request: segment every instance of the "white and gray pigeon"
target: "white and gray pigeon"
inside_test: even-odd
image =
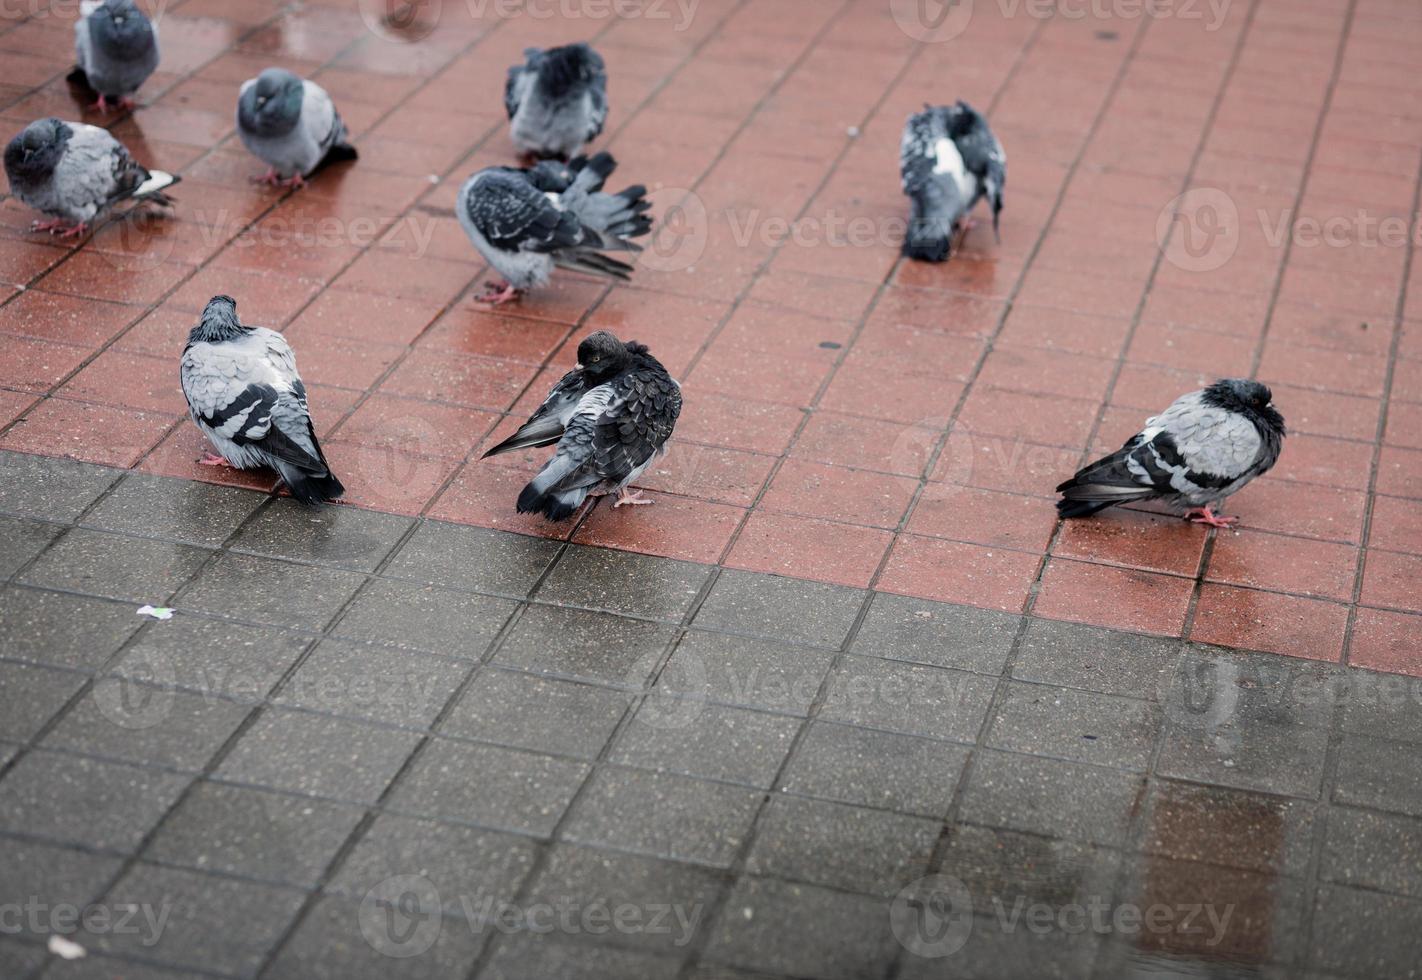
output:
[[[505,103],[511,126],[511,137],[518,150],[536,157],[572,158],[586,144],[602,133],[608,111],[606,70],[603,58],[586,43],[577,43],[546,50],[531,48],[525,50],[525,64],[510,67],[505,92]]]
[[[327,92],[317,84],[279,68],[267,68],[256,78],[245,81],[240,88],[237,112],[237,130],[244,145],[270,168],[257,182],[272,184],[284,183],[293,188],[304,186],[306,179],[330,163],[358,159],[357,151],[347,140],[346,128]]]
[[[489,290],[476,301],[498,305],[511,301],[529,289],[547,284],[555,266],[626,281],[631,277],[632,265],[601,253],[608,251],[640,252],[642,247],[631,240],[649,233],[651,224],[645,186],[635,185],[613,195],[600,190],[617,165],[611,155],[603,151],[589,159],[581,156],[566,165],[545,161],[532,168],[489,167],[476,173],[461,186],[456,203],[457,219],[477,249],[505,281],[488,284]]]
[[[578,366],[562,378],[532,417],[511,437],[483,454],[485,458],[527,448],[557,444],[557,451],[521,493],[516,504],[519,513],[540,513],[553,522],[572,516],[588,497],[617,493],[615,507],[652,504],[640,491],[629,493],[627,487],[664,454],[683,404],[679,385],[640,342],[623,342],[605,330],[586,336],[578,348]]]
[[[163,191],[179,181],[178,177],[162,171],[150,171],[135,162],[125,147],[104,128],[49,117],[32,123],[10,141],[4,152],[4,165],[12,194],[23,203],[50,216],[51,221],[35,221],[31,230],[46,230],[64,237],[76,237],[86,232],[92,222],[118,205],[129,201],[134,208],[147,202],[167,206],[174,202]]]
[[[233,298],[220,294],[210,300],[190,335],[181,360],[180,379],[195,424],[221,454],[205,456],[203,465],[230,465],[239,469],[267,467],[276,471],[296,499],[307,505],[333,500],[345,491],[328,466],[314,430],[305,389],[297,371],[294,353],[283,336],[267,328],[241,325]]]
[[[1216,527],[1231,527],[1239,519],[1217,515],[1213,509],[1256,477],[1272,468],[1280,454],[1286,430],[1283,418],[1273,406],[1270,388],[1251,380],[1227,379],[1182,396],[1161,414],[1147,420],[1145,428],[1114,453],[1087,466],[1056,488],[1063,497],[1057,504],[1060,517],[1086,517],[1112,505],[1158,498],[1177,508],[1186,508],[1185,517]]]
[[[973,225],[967,214],[985,197],[991,206],[995,236],[1003,203],[1006,157],[1001,145],[981,114],[960,99],[954,106],[927,107],[909,118],[901,142],[901,172],[903,192],[912,200],[910,223],[902,253],[909,258],[933,262],[947,261],[952,249],[952,236],[961,226],[965,231]]]
[[[69,80],[87,87],[98,96],[94,109],[105,112],[113,108],[134,109],[133,95],[157,67],[159,60],[157,28],[132,0],[80,0],[80,19],[75,24],[77,67],[69,74]]]

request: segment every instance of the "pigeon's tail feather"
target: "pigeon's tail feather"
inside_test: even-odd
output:
[[[601,248],[620,251],[641,251],[640,247],[630,240],[650,234],[653,220],[648,213],[652,203],[646,199],[646,188],[639,185],[628,188],[617,194],[596,193],[571,202],[582,224],[596,233],[601,240]]]
[[[577,174],[572,187],[590,194],[600,190],[609,176],[613,173],[617,165],[615,158],[608,151],[602,151],[590,157],[581,156],[569,162],[569,168]]]
[[[294,498],[303,504],[312,506],[334,500],[344,494],[346,488],[328,468],[323,475],[318,476],[293,466],[285,461],[276,461],[275,467]]]
[[[518,513],[542,513],[549,521],[560,521],[572,516],[585,501],[590,489],[590,485],[563,485],[568,478],[575,477],[576,463],[566,456],[556,455],[521,492],[517,502]]]
[[[92,92],[92,86],[89,81],[85,69],[81,66],[76,65],[66,76],[66,82],[88,89]]]
[[[354,146],[343,140],[339,140],[333,143],[311,171],[303,176],[310,178],[332,165],[337,163],[358,160],[358,152]]]
[[[181,181],[180,176],[157,170],[147,171],[148,176],[133,192],[131,196],[133,200],[149,200],[166,205],[172,203],[172,199],[162,192]]]
[[[1062,499],[1056,503],[1059,517],[1066,519],[1085,517],[1091,516],[1112,505],[1112,502],[1098,502],[1079,500]]]

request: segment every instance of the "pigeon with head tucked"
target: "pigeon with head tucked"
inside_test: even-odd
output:
[[[284,183],[293,188],[304,186],[306,179],[328,164],[357,159],[357,150],[347,142],[347,131],[328,93],[318,85],[279,68],[267,68],[256,78],[247,80],[240,88],[237,112],[237,130],[244,145],[270,168],[257,181],[270,184]]]
[[[525,64],[510,67],[505,93],[505,105],[510,120],[512,141],[521,151],[536,157],[570,158],[602,132],[608,112],[606,69],[602,57],[584,42],[545,50],[530,48],[525,51]]]
[[[181,359],[180,378],[192,419],[221,455],[206,455],[203,465],[229,465],[241,469],[267,467],[276,471],[296,499],[308,505],[328,501],[343,495],[344,487],[330,470],[314,431],[305,388],[297,372],[294,353],[283,336],[267,328],[241,325],[233,298],[220,294],[210,300],[190,335]]]
[[[156,27],[132,0],[81,0],[79,20],[75,24],[77,65],[68,80],[87,86],[97,95],[96,110],[107,111],[112,108],[135,108],[132,96],[158,66],[159,54]]]
[[[103,128],[49,117],[32,123],[10,141],[4,152],[4,165],[12,194],[23,203],[50,216],[51,220],[32,224],[32,230],[47,230],[67,238],[83,234],[94,220],[122,203],[172,205],[172,200],[163,192],[180,179],[163,171],[150,171],[136,163],[122,144]]]
[[[1064,518],[1086,517],[1115,504],[1158,499],[1185,510],[1185,517],[1216,527],[1231,527],[1239,519],[1215,514],[1214,508],[1258,476],[1272,468],[1280,454],[1285,431],[1284,419],[1273,406],[1270,388],[1252,380],[1227,379],[1180,397],[1161,414],[1147,420],[1145,428],[1126,442],[1120,450],[1083,468],[1073,478],[1056,487],[1062,498],[1056,506]]]
[[[523,449],[558,444],[554,455],[520,494],[516,505],[519,513],[540,513],[552,521],[562,520],[573,515],[589,496],[617,494],[615,506],[652,504],[639,493],[626,490],[655,461],[664,455],[682,406],[681,388],[643,344],[622,341],[605,330],[586,337],[578,347],[578,366],[557,383],[543,404],[513,436],[483,454],[485,458]]]
[[[590,159],[580,157],[565,165],[546,161],[530,169],[491,166],[469,177],[459,191],[456,210],[460,224],[477,249],[505,281],[489,284],[489,291],[476,301],[499,305],[513,300],[527,290],[547,283],[555,266],[621,280],[630,280],[632,266],[602,253],[609,251],[640,252],[642,248],[631,240],[649,233],[652,219],[645,213],[651,205],[645,198],[646,188],[638,184],[613,195],[600,190],[617,165],[611,155],[603,151]]]
[[[927,107],[909,119],[901,142],[901,172],[903,192],[911,199],[910,223],[902,253],[909,258],[933,262],[946,261],[952,252],[952,236],[959,229],[973,226],[968,214],[978,201],[987,198],[992,209],[994,234],[998,231],[1005,179],[1005,152],[982,115],[960,99],[954,106]]]

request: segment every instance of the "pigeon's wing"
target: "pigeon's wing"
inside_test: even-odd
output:
[[[1145,429],[1131,438],[1120,450],[1086,467],[1057,489],[1069,500],[1120,501],[1158,496],[1207,497],[1250,477],[1258,464],[1263,442],[1256,427],[1246,417],[1203,402],[1198,391],[1179,399],[1161,415],[1149,420]]]
[[[938,183],[932,179],[937,160],[935,149],[937,142],[943,135],[935,123],[932,113],[923,111],[912,116],[907,123],[901,140],[900,155],[902,188],[905,194],[916,195]]]
[[[574,214],[559,207],[550,196],[536,189],[521,172],[505,168],[488,170],[470,185],[462,203],[467,217],[492,246],[504,251],[525,251],[550,253],[582,244],[587,234]]]
[[[149,172],[134,161],[124,146],[105,129],[85,124],[69,124],[72,131],[64,153],[55,169],[53,183],[54,193],[68,205],[79,208],[86,205],[102,208],[131,196],[149,177]]]
[[[955,116],[953,125],[955,142],[967,170],[978,178],[983,196],[987,197],[993,212],[995,229],[1002,209],[1006,159],[1002,146],[982,116],[961,100],[953,109]]]
[[[572,413],[557,451],[519,497],[519,512],[542,512],[556,520],[572,512],[594,487],[622,487],[649,463],[669,439],[681,410],[682,398],[678,384],[663,371],[643,367],[587,392]]]
[[[80,6],[80,18],[74,23],[76,54],[77,67],[86,73],[91,70],[93,54],[90,18],[97,4],[86,1]]]
[[[567,374],[554,386],[549,395],[527,422],[510,437],[483,454],[485,458],[523,449],[541,447],[555,443],[563,436],[567,424],[587,389],[585,373],[580,369],[575,369]]]
[[[334,145],[345,138],[345,128],[328,93],[318,85],[308,80],[304,80],[300,124],[310,140],[318,146],[322,156]]]
[[[180,371],[182,387],[195,421],[240,447],[254,449],[308,473],[325,476],[328,470],[314,438],[304,386],[295,373],[294,359],[284,340],[274,344],[266,335],[271,331],[255,331],[240,341],[223,344],[190,344],[184,353]]]
[[[540,52],[536,49],[529,49],[526,53],[528,60],[525,65],[514,65],[509,68],[504,97],[505,107],[509,120],[514,118],[536,78],[535,59]]]

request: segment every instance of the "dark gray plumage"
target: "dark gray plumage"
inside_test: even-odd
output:
[[[992,209],[995,235],[1003,202],[1006,157],[1002,147],[982,115],[960,99],[954,106],[928,107],[909,118],[901,143],[901,173],[903,190],[912,202],[910,224],[903,248],[905,257],[933,262],[943,262],[951,256],[951,239],[978,201],[987,198]]]
[[[1251,380],[1228,379],[1180,397],[1162,414],[1147,420],[1145,429],[1126,442],[1122,449],[1086,467],[1056,488],[1064,497],[1057,504],[1061,517],[1086,517],[1114,504],[1161,498],[1173,506],[1189,508],[1186,517],[1218,527],[1232,526],[1238,520],[1214,514],[1214,507],[1276,464],[1286,431],[1283,417],[1273,408],[1270,388]]]
[[[309,505],[338,498],[345,489],[329,468],[314,431],[303,384],[297,372],[294,353],[283,336],[266,328],[241,325],[231,296],[213,296],[190,335],[181,360],[180,379],[194,422],[221,454],[203,459],[206,465],[228,464],[240,469],[267,467],[276,470],[295,498]]]
[[[12,194],[25,204],[52,217],[48,222],[35,222],[31,230],[48,230],[66,237],[81,235],[94,220],[122,202],[169,204],[173,201],[162,192],[180,179],[163,171],[149,171],[135,162],[125,147],[106,130],[85,124],[50,118],[33,122],[7,144],[3,161]]]
[[[566,165],[544,162],[531,169],[491,167],[472,175],[460,189],[456,207],[457,218],[475,246],[506,282],[492,284],[479,301],[498,305],[514,299],[522,292],[547,283],[555,266],[622,280],[630,279],[633,266],[601,253],[609,251],[641,252],[641,247],[631,240],[647,234],[652,227],[645,187],[637,185],[613,195],[600,190],[617,165],[610,154],[602,152],[589,159],[580,157]]]
[[[680,387],[642,343],[623,342],[607,331],[599,331],[585,338],[578,347],[578,367],[561,380],[529,421],[507,440],[485,453],[485,458],[521,449],[558,444],[555,454],[521,493],[516,504],[519,513],[541,513],[550,520],[561,520],[573,515],[588,497],[617,493],[615,506],[652,504],[637,492],[628,494],[627,487],[664,454],[682,407]]]
[[[270,168],[258,181],[273,184],[284,182],[293,187],[303,186],[306,178],[333,162],[358,159],[357,150],[347,142],[347,130],[328,93],[318,85],[279,68],[267,68],[257,78],[247,80],[240,88],[237,112],[237,129],[243,144]]]
[[[69,80],[88,86],[97,96],[96,108],[103,112],[113,107],[134,108],[132,96],[157,67],[159,60],[157,28],[132,0],[82,0],[80,7],[80,18],[75,24],[77,66]]]
[[[570,158],[602,132],[608,112],[606,68],[602,57],[584,42],[546,50],[530,48],[525,51],[525,64],[510,67],[505,93],[505,103],[511,125],[512,140],[521,151],[540,157]]]

